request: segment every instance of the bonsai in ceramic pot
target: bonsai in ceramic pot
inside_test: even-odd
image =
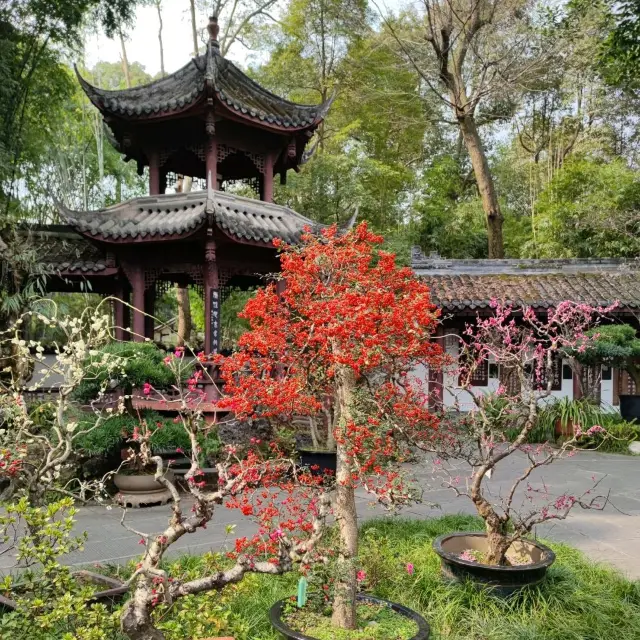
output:
[[[430,301],[428,289],[410,270],[396,266],[394,256],[379,249],[382,240],[362,224],[348,233],[339,233],[335,226],[323,231],[320,236],[304,235],[299,247],[283,246],[281,258],[284,291],[273,285],[261,290],[248,302],[241,316],[250,322],[250,330],[239,339],[237,351],[231,357],[218,359],[226,395],[219,407],[232,410],[243,419],[266,418],[284,429],[302,415],[325,425],[333,424],[331,435],[336,444],[336,480],[332,497],[338,532],[334,548],[336,579],[329,609],[330,624],[345,637],[357,627],[358,521],[355,498],[357,487],[366,490],[390,509],[412,500],[417,494],[403,472],[402,462],[410,455],[406,434],[432,433],[437,422],[407,373],[420,365],[439,365],[443,352],[431,339],[437,327],[438,315]],[[323,422],[327,405],[333,408],[335,420]],[[395,410],[402,404],[402,414]]]
[[[634,327],[627,324],[611,324],[594,329],[589,333],[593,338],[587,349],[577,355],[578,360],[584,364],[603,365],[620,368],[626,371],[635,385],[635,394],[628,394],[623,389],[619,395],[621,416],[628,421],[640,421],[640,340]]]
[[[442,536],[435,541],[434,550],[441,556],[444,575],[458,579],[467,578],[481,585],[491,585],[506,593],[525,585],[539,582],[555,557],[550,550],[527,537],[541,523],[566,518],[575,506],[591,509],[604,509],[608,499],[594,492],[602,478],[593,477],[593,485],[578,493],[567,491],[559,495],[551,495],[537,471],[562,457],[573,455],[583,434],[605,431],[598,425],[583,428],[575,423],[573,435],[558,448],[543,444],[530,444],[527,440],[536,427],[545,400],[551,394],[554,357],[570,349],[582,352],[594,339],[585,332],[608,310],[565,301],[541,316],[529,308],[512,308],[493,301],[493,316],[480,317],[459,336],[458,387],[450,391],[471,405],[470,411],[462,412],[459,405],[443,414],[436,439],[416,443],[430,453],[435,475],[460,496],[470,499],[485,524],[485,532]],[[503,383],[493,392],[472,385],[474,372],[488,360],[509,374],[508,387]],[[501,483],[502,468],[509,468],[510,482]],[[489,481],[495,472],[496,477],[490,486]],[[513,466],[520,467],[514,477]]]

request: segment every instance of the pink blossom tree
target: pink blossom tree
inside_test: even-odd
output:
[[[535,526],[547,521],[565,519],[575,506],[591,509],[603,509],[608,497],[596,495],[595,490],[602,479],[593,478],[593,484],[578,495],[568,492],[553,497],[545,486],[532,485],[532,473],[563,457],[573,455],[583,434],[582,425],[575,425],[575,434],[556,449],[547,443],[530,444],[530,435],[536,426],[540,411],[552,390],[555,363],[562,357],[572,358],[585,351],[594,337],[586,331],[597,324],[599,317],[611,311],[613,307],[603,308],[565,301],[543,314],[536,313],[531,307],[517,308],[500,304],[494,300],[491,304],[494,313],[489,317],[478,317],[476,323],[468,325],[459,339],[459,360],[455,367],[460,391],[472,399],[471,411],[443,411],[439,429],[429,440],[415,441],[418,447],[433,454],[437,477],[444,477],[444,485],[472,501],[479,515],[485,522],[489,550],[485,560],[490,565],[506,565],[506,552],[513,543],[531,532]],[[499,464],[516,455],[523,468],[506,492],[494,497],[486,482]],[[487,361],[498,366],[502,383],[494,393],[472,385],[474,372],[487,365]],[[599,426],[593,426],[586,433],[604,430]],[[461,465],[467,472],[459,471]]]

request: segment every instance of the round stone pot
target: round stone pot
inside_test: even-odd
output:
[[[331,451],[298,448],[300,456],[300,462],[301,466],[309,467],[312,475],[320,476],[329,475],[335,475],[337,464],[337,454],[335,450]],[[311,467],[318,467],[316,470]],[[326,474],[328,470],[331,474]]]
[[[555,553],[543,544],[530,540],[523,540],[515,542],[507,553],[507,556],[523,556],[531,558],[531,564],[511,566],[496,566],[477,563],[460,559],[459,554],[468,549],[472,549],[485,552],[489,549],[485,533],[470,533],[462,532],[439,536],[433,543],[434,550],[440,556],[442,573],[445,578],[461,582],[469,580],[481,588],[489,588],[497,595],[508,596],[527,586],[538,584],[544,580],[548,568],[555,560]]]
[[[635,420],[640,423],[640,395],[619,394],[620,404],[620,413],[623,418],[628,421],[632,421]]]
[[[407,618],[414,620],[418,626],[418,632],[409,640],[428,640],[430,633],[430,627],[424,618],[419,614],[404,606],[381,599],[365,594],[357,594],[358,601],[370,602],[378,604],[384,604],[390,607],[399,614]],[[274,604],[270,610],[269,615],[270,621],[275,630],[280,633],[285,640],[316,640],[315,638],[303,634],[288,627],[282,620],[282,610],[287,600],[280,600]]]
[[[121,493],[130,494],[149,494],[166,492],[166,488],[155,479],[153,474],[128,475],[124,474],[114,474],[113,479],[114,483]],[[164,477],[174,484],[175,480],[173,472],[169,470],[165,472]]]

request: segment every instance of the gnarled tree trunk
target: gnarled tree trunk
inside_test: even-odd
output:
[[[355,563],[358,552],[358,529],[354,487],[351,477],[351,467],[345,444],[340,443],[343,439],[339,436],[337,446],[336,495],[334,510],[339,529],[340,543],[338,555],[336,589],[333,607],[332,623],[340,628],[356,629],[355,601],[357,580]],[[338,430],[342,431],[351,420],[351,408],[356,382],[353,370],[349,367],[342,366],[338,373],[338,404],[340,419]]]
[[[474,474],[470,494],[471,499],[475,506],[479,516],[484,520],[487,534],[487,540],[489,548],[485,563],[492,565],[506,565],[506,553],[510,545],[510,540],[507,533],[507,523],[502,521],[489,502],[482,496],[481,485],[488,469],[482,468]]]

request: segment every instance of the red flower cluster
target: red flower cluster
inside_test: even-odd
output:
[[[428,287],[408,269],[396,266],[394,255],[379,249],[383,238],[374,234],[363,223],[349,233],[341,233],[335,225],[319,235],[304,234],[301,245],[296,247],[275,243],[281,250],[282,280],[287,284],[282,292],[275,284],[258,291],[240,315],[249,321],[250,330],[240,338],[237,352],[228,357],[217,356],[226,395],[219,401],[220,409],[231,410],[241,418],[263,417],[287,425],[295,416],[309,416],[319,421],[347,451],[353,484],[381,487],[380,478],[387,477],[386,486],[395,493],[398,475],[387,474],[386,467],[405,458],[401,435],[409,431],[422,433],[437,428],[437,420],[429,413],[426,395],[415,389],[410,374],[418,365],[439,366],[443,359],[442,349],[431,338],[438,323],[439,313],[431,302]],[[327,408],[337,404],[338,377],[349,371],[359,389],[376,388],[357,415],[339,425],[327,423]],[[378,475],[377,481],[363,481],[366,475]]]

